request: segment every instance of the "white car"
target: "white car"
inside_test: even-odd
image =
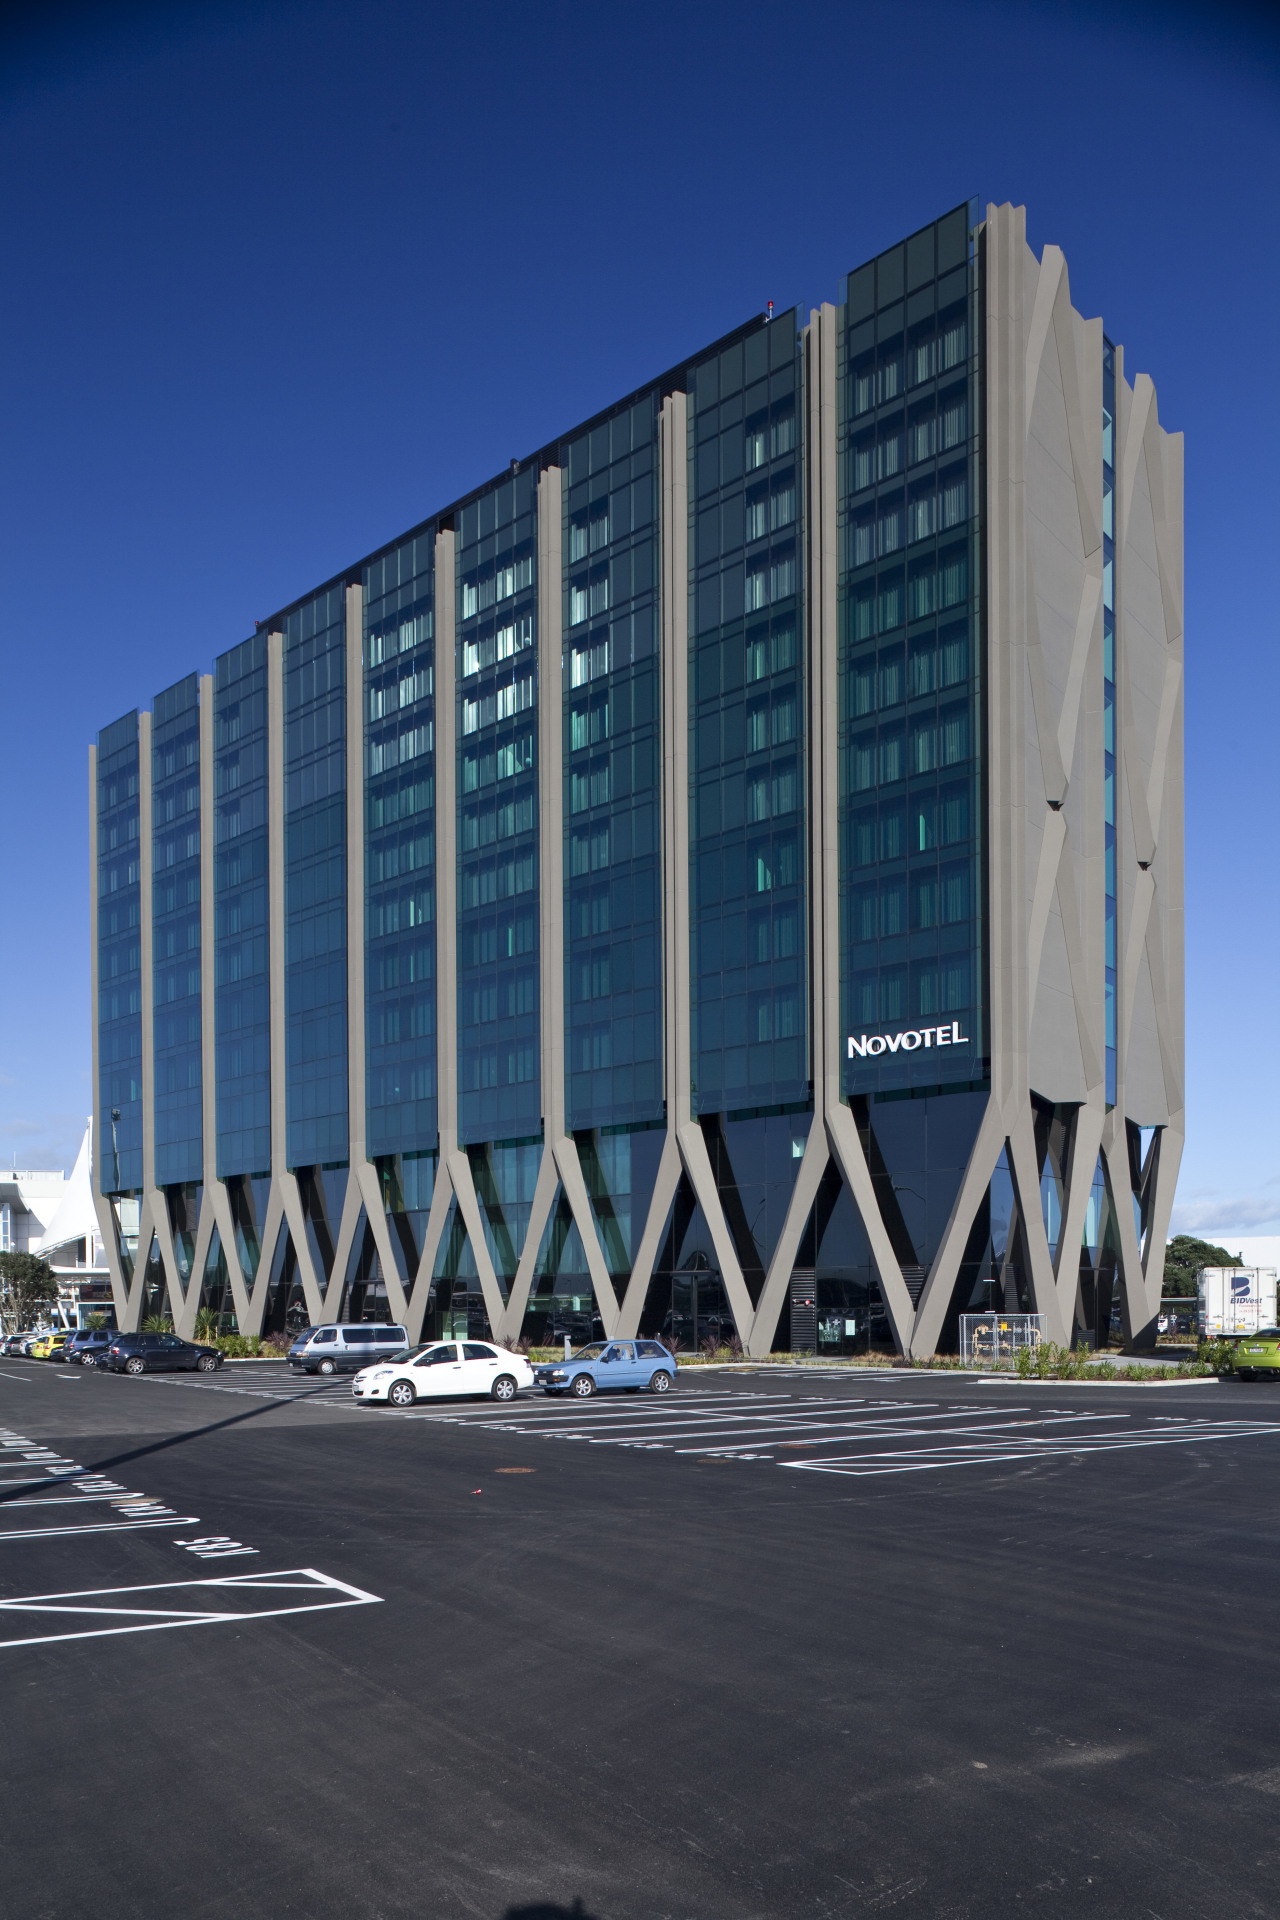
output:
[[[364,1402],[385,1402],[397,1407],[410,1407],[416,1400],[446,1396],[485,1395],[499,1401],[511,1401],[520,1389],[534,1386],[533,1369],[524,1357],[483,1342],[431,1342],[392,1361],[364,1368],[355,1374],[352,1384],[353,1397]]]

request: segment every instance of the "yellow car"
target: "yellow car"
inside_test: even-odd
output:
[[[55,1350],[65,1346],[68,1336],[65,1332],[55,1332],[44,1336],[34,1343],[31,1349],[31,1357],[39,1359],[50,1359]]]
[[[1234,1355],[1234,1369],[1238,1378],[1275,1377],[1280,1374],[1280,1328],[1266,1328],[1237,1342]]]

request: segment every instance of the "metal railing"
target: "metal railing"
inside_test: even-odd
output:
[[[985,1313],[960,1316],[960,1351],[962,1364],[976,1366],[996,1366],[1013,1363],[1018,1352],[1027,1349],[1035,1352],[1043,1339],[1043,1315]]]

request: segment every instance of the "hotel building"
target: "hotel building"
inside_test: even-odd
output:
[[[369,1316],[406,1323],[413,1338],[466,1330],[508,1340],[667,1332],[687,1345],[737,1336],[746,1352],[953,1348],[961,1311],[1033,1310],[1058,1341],[1106,1334],[1115,1307],[1131,1340],[1152,1338],[1183,1132],[1182,441],[1160,427],[1153,383],[1072,299],[1063,254],[1029,249],[1022,208],[963,205],[845,275],[833,304],[755,318],[293,602],[216,660],[103,729],[91,753],[95,1197],[121,1326],[164,1312],[188,1335],[202,1310],[245,1332]]]

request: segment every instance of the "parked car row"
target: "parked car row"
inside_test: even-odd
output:
[[[403,1408],[429,1397],[484,1395],[501,1402],[512,1400],[519,1391],[538,1387],[547,1395],[569,1394],[583,1400],[602,1390],[665,1393],[676,1383],[677,1361],[660,1341],[648,1339],[591,1342],[562,1360],[534,1367],[524,1356],[484,1341],[433,1341],[411,1346],[404,1326],[365,1323],[307,1328],[287,1354],[291,1371],[327,1375],[350,1370],[355,1399]],[[224,1363],[217,1348],[185,1340],[170,1332],[121,1333],[104,1329],[66,1332],[42,1329],[6,1338],[2,1351],[131,1374],[167,1370],[213,1372]]]
[[[387,1355],[384,1361],[358,1370],[352,1384],[353,1397],[365,1403],[384,1403],[403,1409],[426,1397],[486,1395],[500,1402],[513,1400],[519,1390],[539,1386],[546,1395],[568,1393],[583,1400],[602,1390],[666,1392],[675,1384],[677,1360],[656,1340],[622,1340],[589,1344],[565,1360],[535,1367],[523,1356],[481,1341],[436,1341]]]
[[[170,1332],[142,1332],[122,1334],[113,1330],[83,1330],[69,1332],[41,1330],[9,1336],[3,1343],[3,1353],[131,1373],[180,1370],[210,1372],[222,1366],[224,1358],[216,1348],[184,1340]]]

